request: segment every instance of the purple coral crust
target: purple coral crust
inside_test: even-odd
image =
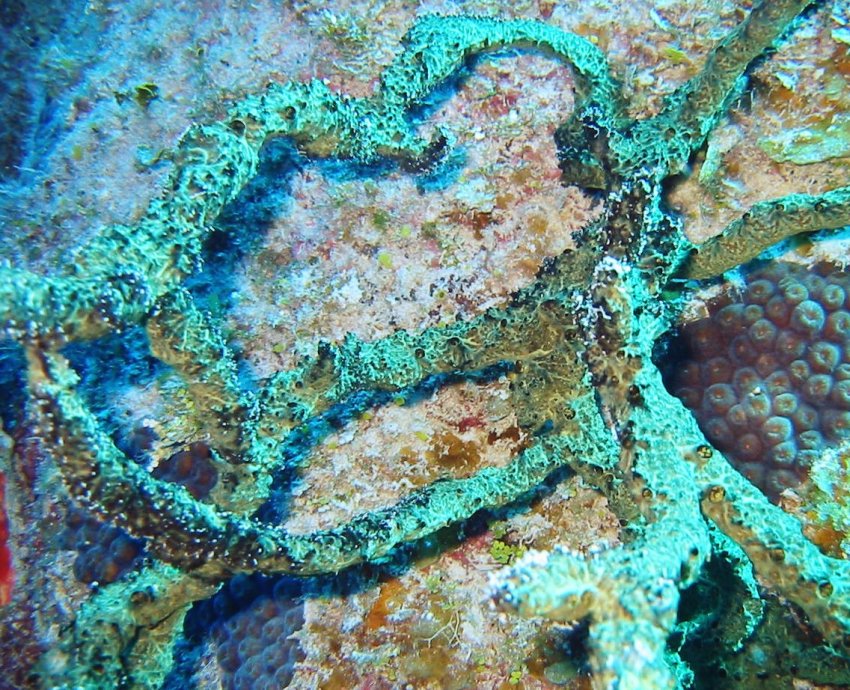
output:
[[[298,638],[291,636],[303,627],[304,620],[302,603],[285,596],[278,596],[276,591],[272,596],[264,595],[257,598],[248,606],[222,621],[217,621],[212,627],[212,640],[221,671],[222,687],[226,690],[279,690],[288,686],[292,680],[296,664],[305,658]]]
[[[709,304],[709,316],[682,328],[688,356],[675,377],[673,391],[695,415],[707,438],[732,461],[741,472],[774,499],[786,488],[795,487],[805,480],[810,466],[826,444],[850,437],[850,276],[823,263],[809,269],[792,264],[776,262],[749,275],[742,295],[727,295]]]
[[[78,551],[73,566],[73,572],[76,579],[87,584],[98,583],[102,585],[114,582],[135,566],[137,559],[143,552],[143,545],[141,541],[131,537],[123,530],[98,521],[79,508],[71,507],[66,514],[63,528],[59,535],[59,547]]]
[[[218,473],[212,461],[211,451],[208,444],[201,442],[190,443],[186,449],[175,453],[154,468],[151,474],[157,478],[173,482],[184,486],[195,499],[201,500],[207,498],[218,481]]]

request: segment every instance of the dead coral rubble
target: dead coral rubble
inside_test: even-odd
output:
[[[632,121],[602,52],[588,41],[538,22],[427,16],[410,30],[399,57],[383,72],[376,95],[363,100],[333,93],[320,82],[279,84],[234,106],[225,122],[190,128],[172,154],[175,169],[164,192],[134,227],[110,226],[79,252],[65,274],[42,276],[7,267],[0,270],[0,322],[27,351],[32,407],[70,495],[93,513],[147,542],[154,563],[94,593],[40,669],[45,687],[156,687],[169,669],[171,645],[188,603],[209,596],[223,580],[238,573],[325,573],[384,556],[398,546],[486,508],[508,504],[566,464],[605,491],[637,535],[628,544],[587,557],[564,551],[530,553],[494,579],[494,596],[506,608],[565,621],[588,617],[593,684],[598,688],[673,688],[688,675],[683,663],[669,659],[665,644],[676,622],[680,591],[696,581],[709,557],[733,554],[752,565],[762,583],[798,605],[838,653],[847,655],[850,636],[850,563],[825,557],[803,537],[798,521],[774,506],[710,446],[687,409],[665,390],[650,353],[677,315],[681,300],[664,291],[675,277],[708,278],[751,258],[753,251],[801,230],[839,227],[850,222],[850,187],[763,204],[697,251],[662,204],[664,180],[681,172],[726,109],[740,77],[808,4],[807,0],[772,0],[761,4],[710,53],[704,70],[671,94],[655,117]],[[414,172],[438,164],[449,138],[422,141],[413,134],[407,113],[477,52],[511,46],[542,48],[573,67],[577,80],[576,109],[555,136],[565,180],[601,190],[604,212],[578,239],[578,249],[562,254],[506,307],[489,310],[475,319],[417,333],[401,332],[369,344],[351,336],[337,344],[323,344],[315,356],[265,382],[255,397],[240,388],[233,354],[209,317],[198,309],[180,283],[196,269],[208,227],[256,173],[259,151],[271,137],[288,136],[309,156],[373,160],[390,157]],[[466,479],[434,482],[387,508],[356,517],[346,525],[297,536],[251,517],[268,496],[282,443],[293,429],[361,391],[398,391],[442,372],[470,372],[506,362],[514,368],[512,398],[520,424],[536,440],[505,467],[485,469]],[[204,500],[142,469],[118,449],[76,391],[77,376],[59,351],[65,343],[120,331],[132,323],[146,326],[152,353],[181,374],[206,412],[214,471],[227,478]],[[640,511],[625,496],[641,496]]]

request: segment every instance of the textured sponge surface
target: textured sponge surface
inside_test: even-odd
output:
[[[731,460],[738,469],[774,499],[786,488],[795,487],[807,478],[808,469],[826,445],[850,437],[850,276],[826,264],[808,268],[792,264],[776,262],[749,275],[741,294],[727,295],[709,304],[709,316],[684,327],[682,333],[685,357],[673,378],[673,392],[691,409],[708,439]]]

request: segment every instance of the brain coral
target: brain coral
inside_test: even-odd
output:
[[[809,268],[787,263],[775,262],[748,275],[741,294],[727,294],[709,304],[709,316],[682,328],[684,361],[673,377],[673,392],[692,410],[707,437],[728,457],[743,474],[775,499],[785,488],[797,486],[807,477],[808,468],[827,444],[850,436],[850,276],[825,263]]]

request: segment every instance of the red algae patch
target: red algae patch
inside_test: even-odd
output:
[[[5,499],[6,481],[4,473],[0,472],[0,606],[8,604],[11,600],[12,589],[14,581],[14,570],[12,562],[12,555],[8,541],[9,537],[9,525],[5,505]]]

